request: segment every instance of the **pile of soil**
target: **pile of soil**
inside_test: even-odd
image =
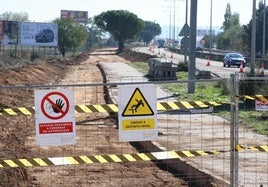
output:
[[[0,168],[0,186],[188,186],[185,181],[176,177],[169,172],[161,170],[152,162],[135,162],[131,163],[120,163],[98,164],[60,167],[56,166],[46,167],[14,168]],[[28,116],[1,116],[0,133],[0,160],[16,158],[50,157],[66,155],[73,156],[100,154],[108,154],[124,152],[129,153],[134,153],[138,151],[128,143],[118,143],[118,133],[116,127],[117,123],[106,114],[82,115],[77,116],[76,122],[78,148],[74,150],[73,146],[68,146],[48,148],[35,147],[35,122],[34,115]],[[0,90],[1,97],[0,104],[0,111],[7,108],[26,106],[26,107],[33,106],[34,100],[34,88],[30,85],[44,85],[44,86],[62,83],[66,84],[73,83],[72,77],[76,76],[78,81],[86,81],[91,83],[98,82],[102,82],[102,75],[98,70],[97,65],[100,61],[109,63],[118,62],[146,61],[153,56],[146,54],[141,54],[130,50],[126,50],[117,56],[114,49],[102,50],[87,51],[75,58],[66,62],[55,61],[50,63],[39,61],[35,63],[7,69],[2,69],[0,76],[0,83],[3,87]],[[93,103],[105,103],[103,90],[94,89],[87,88],[87,95],[89,98],[84,98],[85,90],[77,91],[76,100],[87,100]],[[91,145],[97,145],[85,149],[89,141]],[[83,137],[87,137],[86,141]]]

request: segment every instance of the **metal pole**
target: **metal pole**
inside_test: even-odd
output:
[[[238,187],[238,161],[239,163],[238,151],[236,151],[236,147],[238,144],[239,135],[238,134],[238,109],[239,105],[238,104],[238,100],[237,96],[239,95],[239,86],[238,75],[236,74],[232,74],[230,75],[231,93],[230,98],[231,102],[230,107],[231,107],[230,116],[231,121],[230,128],[230,187]]]
[[[184,63],[188,62],[187,61],[187,57],[188,45],[189,47],[188,42],[188,36],[184,36],[186,37],[185,42],[185,46],[186,52],[184,54]],[[188,20],[188,0],[186,0],[186,11],[185,20],[185,24],[187,24]]]
[[[256,0],[253,0],[253,9],[252,22],[252,26],[251,43],[251,68],[250,72],[253,77],[255,74],[255,56],[256,40]]]
[[[264,0],[264,9],[263,18],[264,16],[263,21],[263,34],[262,49],[262,63],[264,63],[265,55],[265,53],[266,49],[265,51],[266,37],[266,32],[265,34],[266,30],[266,0]]]
[[[196,63],[195,59],[196,55],[196,36],[197,18],[197,0],[191,0],[190,25],[190,53],[189,58],[190,64],[189,62],[188,87],[188,93],[194,93],[195,91],[195,71]]]
[[[173,26],[173,39],[175,43],[175,26],[176,28],[175,21],[175,0],[174,1],[174,6],[173,4],[174,8],[173,6],[174,10],[174,14],[173,17],[174,15]]]
[[[211,59],[211,55],[212,41],[212,6],[213,0],[211,0],[210,15],[210,36],[209,51],[209,59]]]
[[[171,41],[171,7],[170,5],[170,9],[169,20],[169,38]]]

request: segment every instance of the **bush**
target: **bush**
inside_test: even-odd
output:
[[[40,57],[38,53],[36,52],[32,52],[30,56],[30,60],[33,61],[36,59],[38,59]]]

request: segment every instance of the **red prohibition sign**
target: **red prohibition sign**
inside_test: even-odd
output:
[[[44,96],[44,97],[41,102],[41,109],[43,114],[48,118],[54,120],[60,119],[62,118],[68,113],[69,109],[69,102],[67,97],[63,94],[59,92],[51,92]],[[55,96],[53,95],[57,95],[63,98],[66,104],[66,107],[65,111],[64,111],[57,106],[55,102],[50,99],[50,96]],[[57,108],[58,111],[59,109],[59,114],[61,115],[57,116],[52,116],[46,112],[45,107],[45,101],[46,101],[52,105],[53,107]]]

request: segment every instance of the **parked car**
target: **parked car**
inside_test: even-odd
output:
[[[241,63],[243,63],[243,69],[246,65],[246,61],[242,54],[238,53],[227,53],[224,57],[223,62],[223,66],[226,67],[226,66],[230,67],[231,66],[235,66],[240,67]]]
[[[54,40],[54,32],[52,30],[48,29],[44,29],[42,30],[35,35],[35,38],[36,42],[53,42]]]

